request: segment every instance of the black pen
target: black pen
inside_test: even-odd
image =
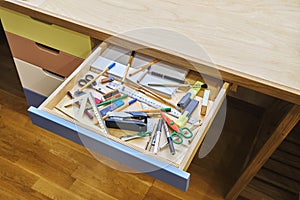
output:
[[[175,150],[172,139],[171,140],[169,129],[168,131],[168,126],[165,120],[163,123],[165,132],[167,139],[168,144],[170,149],[170,151],[172,154],[173,155],[175,154]]]

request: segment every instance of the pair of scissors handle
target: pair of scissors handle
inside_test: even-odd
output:
[[[85,85],[94,78],[94,76],[90,74],[87,74],[85,77],[85,79],[80,79],[78,82],[79,86],[83,87]],[[95,81],[88,87],[92,87],[96,85],[96,81]]]
[[[187,139],[192,137],[193,135],[192,131],[189,128],[185,127],[183,128],[179,128],[180,132],[181,133],[177,133],[175,130],[170,136],[172,140],[175,144],[181,144],[183,142],[183,138],[186,138]]]

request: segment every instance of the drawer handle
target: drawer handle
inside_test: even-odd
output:
[[[31,17],[30,15],[30,18],[36,21],[49,25],[53,25],[53,23],[50,23],[50,22],[39,19],[35,18],[36,17]]]
[[[60,53],[60,50],[56,49],[40,43],[36,42],[35,43],[36,45],[43,50],[47,51],[51,53],[58,54]]]
[[[42,69],[43,71],[46,75],[61,81],[64,81],[65,79],[65,77],[60,75],[44,69]]]

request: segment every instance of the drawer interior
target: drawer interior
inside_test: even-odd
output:
[[[188,123],[184,126],[193,129],[193,137],[189,139],[183,139],[183,143],[174,145],[176,153],[172,156],[167,144],[165,148],[159,149],[158,153],[154,155],[153,151],[145,150],[145,146],[149,140],[148,136],[128,141],[124,141],[119,138],[123,136],[135,134],[138,132],[112,128],[108,128],[108,134],[102,131],[96,121],[95,117],[91,120],[86,114],[79,118],[75,116],[81,108],[74,104],[70,106],[65,107],[66,104],[70,104],[71,100],[67,93],[69,90],[73,95],[80,87],[77,82],[88,74],[96,76],[102,69],[95,67],[95,63],[100,62],[102,66],[114,62],[116,63],[115,69],[121,66],[127,64],[129,56],[128,51],[118,47],[110,47],[104,51],[98,46],[94,51],[49,97],[39,108],[42,110],[64,119],[86,129],[91,130],[95,134],[99,134],[109,139],[136,150],[141,153],[148,155],[165,163],[170,164],[180,169],[186,170],[204,138],[207,131],[213,119],[225,97],[228,84],[223,85],[212,79],[208,81],[208,89],[212,91],[208,102],[206,115],[200,115],[201,104],[202,102],[203,88],[195,98],[199,101],[199,104],[190,116],[200,122],[195,124]],[[164,97],[165,101],[176,105],[179,100],[185,95],[187,91],[177,87],[171,98]],[[154,109],[138,101],[121,111],[133,111],[144,109]],[[202,80],[199,73],[191,71],[186,71],[185,79],[192,83],[196,80]],[[139,59],[147,63],[154,59],[137,54],[133,60],[137,59],[132,64],[132,68],[140,66]],[[101,99],[102,95],[97,91],[88,87],[83,92],[90,93],[96,98]],[[163,127],[160,139],[160,147],[164,146],[167,141]],[[148,119],[147,126],[150,120],[154,126],[161,116],[155,115]],[[96,88],[101,88],[102,91],[108,92],[111,90],[104,84],[98,84]],[[137,86],[126,82],[125,86],[130,88],[136,90]],[[175,67],[168,63],[161,62],[158,66]],[[125,104],[133,98],[128,97],[123,100]],[[157,101],[162,101],[150,96],[146,98]],[[120,77],[116,76],[114,82],[117,83]],[[105,75],[97,80],[97,84],[101,78],[107,77]],[[173,116],[168,115],[171,119],[176,120]],[[106,107],[98,107],[100,111]],[[169,107],[165,102],[160,102]],[[168,130],[172,133],[171,129]]]

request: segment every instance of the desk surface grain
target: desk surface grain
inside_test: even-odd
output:
[[[107,36],[116,35],[121,38],[131,40],[144,45],[204,64],[219,70],[234,77],[233,81],[245,86],[244,80],[255,83],[251,88],[268,86],[262,92],[299,104],[300,86],[300,0],[269,0],[239,1],[229,0],[225,2],[216,0],[211,1],[183,0],[129,0],[125,1],[117,0],[89,0],[85,1],[75,0],[29,0],[25,1],[15,0],[6,0],[1,5],[26,13],[34,12],[34,16],[38,18],[47,15],[50,21],[54,19],[59,22],[64,21],[66,27],[84,32],[84,28],[88,29],[100,39],[100,33]],[[175,32],[189,39],[204,50],[207,56],[202,56],[186,48],[181,48],[173,44],[172,37],[159,36],[152,31],[145,31],[140,34],[124,34],[136,29],[143,30],[147,28],[157,28]]]

